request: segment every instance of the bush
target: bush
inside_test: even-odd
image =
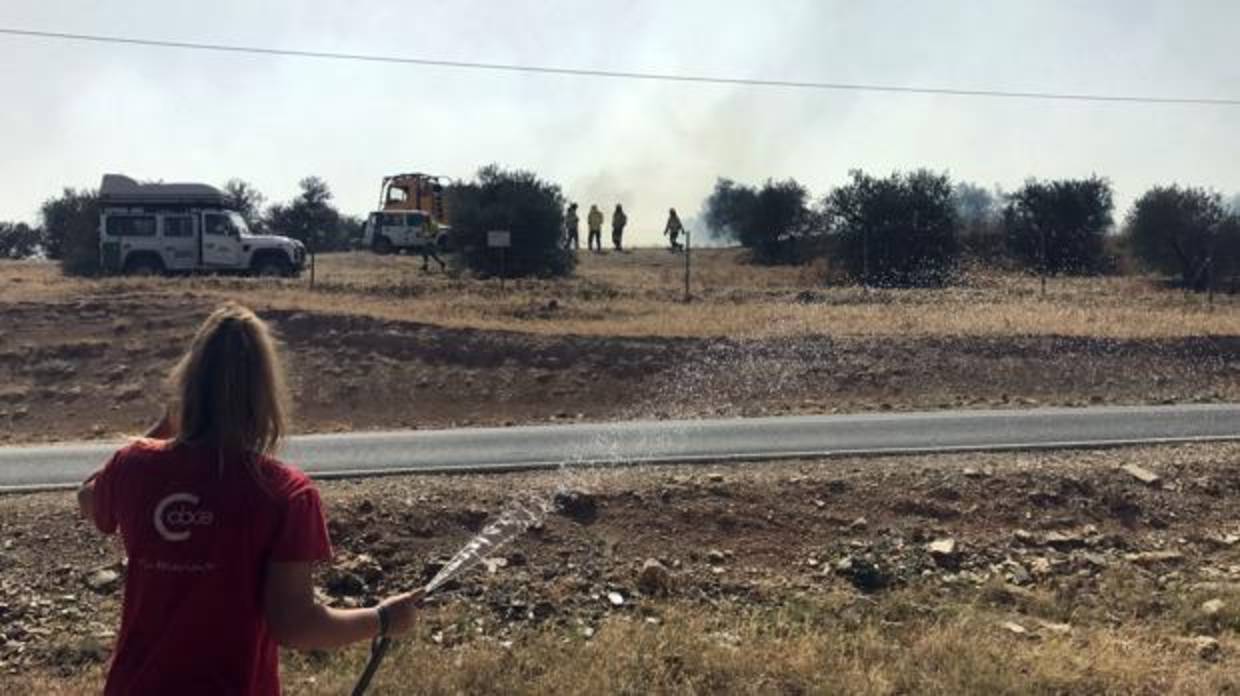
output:
[[[350,235],[356,231],[354,226],[347,223],[331,203],[333,196],[327,184],[319,177],[311,176],[300,180],[301,195],[286,204],[274,204],[267,210],[262,227],[273,234],[282,235],[301,241],[311,253],[349,250],[352,244]]]
[[[851,183],[835,189],[824,201],[824,210],[837,243],[836,252],[850,278],[868,285],[893,286],[916,286],[941,285],[951,277],[959,257],[958,220],[948,176],[924,170],[904,174],[895,173],[881,180],[854,169]]]
[[[59,261],[65,273],[72,275],[93,275],[100,271],[99,246],[99,228],[100,208],[98,192],[91,190],[77,190],[66,187],[60,197],[47,200],[42,206],[41,213],[48,257]]]
[[[24,223],[6,223],[0,222],[0,258],[9,259],[22,259],[34,256],[44,249],[46,245],[44,229],[36,227],[31,227]]]
[[[747,187],[727,179],[719,179],[704,205],[705,220],[714,237],[738,242],[751,251],[754,261],[765,264],[798,263],[805,261],[807,245],[797,243],[818,231],[817,219],[807,207],[808,191],[795,180],[775,181],[769,180],[760,188]]]
[[[1105,269],[1104,241],[1106,232],[1112,225],[1113,200],[1111,186],[1107,180],[1094,176],[1088,179],[1044,181],[1030,180],[1018,191],[1010,195],[1004,213],[1004,225],[1008,251],[1014,260],[1026,267],[1050,274],[1087,274],[1098,273]]]
[[[496,164],[480,169],[474,182],[454,184],[449,190],[450,206],[454,212],[453,225],[454,244],[459,248],[461,261],[469,268],[488,277],[505,273],[509,277],[536,276],[566,276],[574,270],[576,256],[562,245],[564,224],[563,215],[565,200],[558,186],[541,180],[532,172],[500,169]],[[508,230],[511,234],[511,248],[502,253],[487,246],[487,231]]]
[[[1229,212],[1220,194],[1197,188],[1184,188],[1175,185],[1168,187],[1156,187],[1148,191],[1136,201],[1126,220],[1126,231],[1130,247],[1134,255],[1149,267],[1162,273],[1179,275],[1184,286],[1200,291],[1208,287],[1212,277],[1225,277],[1236,272],[1240,263],[1240,224],[1235,213]]]

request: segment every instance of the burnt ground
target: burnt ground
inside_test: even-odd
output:
[[[457,548],[519,498],[562,502],[535,528],[436,595],[417,639],[445,647],[480,639],[503,639],[539,625],[586,633],[612,615],[652,616],[669,601],[706,611],[742,606],[775,606],[809,596],[843,596],[839,612],[872,612],[885,597],[913,587],[923,603],[982,602],[1036,633],[1159,620],[1169,640],[1217,638],[1208,659],[1234,665],[1240,633],[1240,445],[1226,444],[1032,454],[981,454],[718,466],[588,470],[485,476],[398,477],[321,483],[336,554],[335,563],[320,574],[321,595],[334,605],[359,606],[426,581]],[[124,576],[121,549],[76,518],[71,494],[43,493],[0,497],[0,674],[52,673],[64,676],[96,668],[106,660],[117,623]],[[1159,478],[1147,483],[1118,468],[1133,463]],[[933,611],[902,600],[883,612]],[[1201,615],[1196,607],[1214,598],[1222,602],[1218,611]]]
[[[300,431],[510,424],[582,419],[600,421],[640,417],[687,417],[1011,406],[1172,403],[1240,400],[1240,337],[1120,339],[1043,336],[882,337],[808,336],[751,340],[561,336],[456,328],[347,315],[272,310],[260,313],[272,323],[287,347]],[[0,442],[44,441],[115,436],[140,430],[163,410],[163,378],[216,300],[190,290],[168,296],[124,292],[69,301],[15,302],[0,305]]]

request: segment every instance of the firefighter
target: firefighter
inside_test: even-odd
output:
[[[627,217],[623,210],[621,205],[617,203],[612,220],[612,238],[614,247],[617,252],[622,251],[622,241],[624,229],[627,223]]]
[[[604,216],[597,206],[592,204],[587,218],[588,232],[588,246],[590,250],[602,252],[601,241],[601,232],[604,221]]]
[[[564,247],[567,249],[579,250],[579,220],[577,212],[577,203],[571,203],[568,207],[565,216],[565,231],[566,235]]]
[[[683,250],[683,246],[678,241],[680,234],[684,232],[684,228],[674,208],[669,209],[669,217],[664,232],[665,236],[669,237],[670,243],[670,247],[669,251],[675,252]]]
[[[439,256],[437,252],[439,226],[433,220],[429,220],[418,233],[420,243],[415,247],[422,259],[423,264],[422,268],[423,272],[429,272],[429,260],[434,259],[439,265],[442,273],[446,268],[446,264]]]

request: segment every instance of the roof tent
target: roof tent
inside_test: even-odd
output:
[[[104,174],[100,190],[100,201],[106,205],[195,205],[232,208],[230,200],[225,193],[210,185],[194,183],[140,183],[129,177],[117,174]]]

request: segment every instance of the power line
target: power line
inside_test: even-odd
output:
[[[724,77],[715,76],[606,70],[419,58],[382,55],[284,49],[260,47],[31,30],[0,27],[0,34],[34,38],[260,55],[411,65],[457,69],[687,83],[775,88],[971,97],[1089,102],[1222,106],[1240,106],[1240,98],[1172,97],[1135,95],[1118,95],[901,86],[891,85]]]

